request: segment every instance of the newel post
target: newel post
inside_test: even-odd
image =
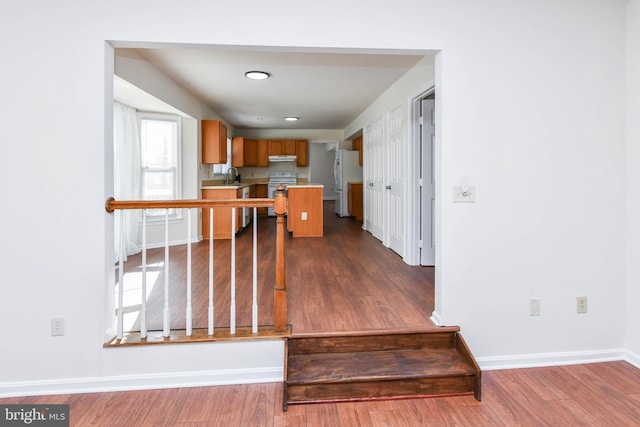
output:
[[[287,295],[285,279],[284,235],[285,230],[284,225],[287,203],[284,185],[278,185],[274,203],[274,212],[276,215],[276,221],[277,227],[276,234],[276,271],[274,297],[274,332],[286,332],[287,328]]]

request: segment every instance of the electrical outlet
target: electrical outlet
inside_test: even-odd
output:
[[[51,319],[51,336],[64,336],[65,331],[64,330],[64,318],[62,317],[56,317]]]
[[[302,212],[301,215],[301,220],[306,221],[307,219],[307,212]]]
[[[541,308],[541,303],[539,298],[535,298],[530,300],[530,306],[529,304],[530,312],[530,316],[540,316]]]
[[[587,313],[588,311],[588,301],[586,296],[581,296],[576,298],[577,304],[577,313],[582,314]]]

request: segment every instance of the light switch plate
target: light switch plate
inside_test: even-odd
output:
[[[466,195],[462,193],[461,186],[453,186],[453,203],[474,203],[476,196],[476,190],[474,186],[469,186]]]

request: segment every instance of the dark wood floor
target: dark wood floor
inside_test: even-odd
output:
[[[289,321],[295,333],[323,331],[418,328],[434,326],[429,319],[434,307],[433,267],[407,266],[400,257],[362,229],[362,223],[335,215],[333,201],[324,204],[324,238],[293,238],[287,233],[285,241],[286,277],[288,296]],[[273,289],[275,281],[275,219],[271,217],[259,217],[258,279],[259,283],[259,324],[266,325],[273,323]],[[249,326],[251,319],[251,227],[238,234],[236,242],[237,326]],[[208,296],[208,240],[193,245],[193,328],[206,328]],[[225,327],[229,325],[230,240],[216,240],[215,245],[215,310],[216,326]],[[186,279],[185,270],[186,246],[171,247],[170,261],[171,328],[185,329]],[[160,330],[162,326],[162,315],[164,271],[163,267],[164,249],[149,250],[148,259],[155,282],[148,299],[148,330]],[[140,255],[130,257],[126,264],[126,271],[133,272],[140,270]],[[131,330],[139,330],[139,321],[135,321]]]
[[[483,399],[480,403],[470,396],[348,403],[333,403],[290,406],[287,412],[282,411],[282,383],[277,383],[85,394],[11,398],[0,399],[0,404],[47,404],[66,403],[70,405],[70,426],[214,426],[226,427],[277,426],[382,426],[386,427],[431,426],[509,426],[640,426],[640,371],[626,362],[609,362],[596,364],[483,372]]]

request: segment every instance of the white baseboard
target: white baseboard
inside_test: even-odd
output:
[[[612,361],[626,360],[627,352],[623,349],[611,349],[609,350],[572,352],[547,353],[509,356],[487,357],[477,357],[476,359],[479,365],[482,370],[492,370],[515,369],[567,365],[593,363]]]
[[[438,312],[434,310],[431,315],[430,319],[434,324],[436,326],[441,326],[442,324],[442,320]]]
[[[640,355],[637,354],[630,351],[625,351],[624,360],[633,365],[639,369],[640,369]]]
[[[193,387],[276,382],[282,382],[284,377],[283,368],[260,368],[256,369],[242,369],[211,371],[201,371],[154,374],[114,376],[108,377],[78,378],[55,380],[6,383],[0,383],[0,398],[22,396],[88,393],[122,391]]]

